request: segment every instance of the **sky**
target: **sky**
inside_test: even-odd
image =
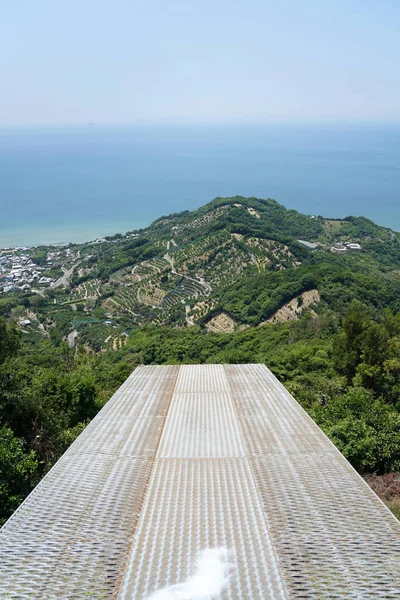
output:
[[[398,33],[400,18],[399,0],[117,0],[0,0],[0,125],[79,124],[94,123],[174,122],[275,121],[400,120],[400,39]]]

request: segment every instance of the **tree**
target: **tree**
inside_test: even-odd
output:
[[[363,335],[366,328],[371,322],[371,317],[367,308],[360,302],[356,300],[351,303],[343,322],[343,332],[337,336],[334,342],[334,360],[337,370],[341,373],[345,374],[350,384],[356,373],[357,367],[361,360],[361,356],[363,349]]]
[[[20,335],[18,331],[14,325],[8,327],[6,322],[4,318],[0,317],[0,365],[8,358],[16,355],[20,347]]]
[[[34,451],[24,452],[24,441],[14,436],[12,430],[6,426],[0,427],[0,495],[1,499],[0,508],[0,526],[18,506],[29,492],[32,486],[33,481],[38,465],[37,459]]]

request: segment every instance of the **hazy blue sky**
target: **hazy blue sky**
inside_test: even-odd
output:
[[[112,123],[142,120],[253,120],[400,119],[400,45],[399,38],[400,0],[69,0],[0,0],[0,124],[81,123]]]

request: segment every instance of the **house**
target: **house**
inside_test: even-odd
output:
[[[315,250],[318,246],[318,244],[309,242],[307,241],[301,240],[297,240],[298,243],[312,250]]]
[[[31,323],[32,322],[28,319],[23,319],[19,321],[19,325],[23,327],[26,326],[30,325]]]
[[[333,247],[332,246],[331,251],[338,252],[346,252],[347,250],[346,246],[340,242],[336,243],[335,243]]]

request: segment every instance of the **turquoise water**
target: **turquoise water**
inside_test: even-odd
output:
[[[126,127],[34,128],[0,130],[0,246],[81,241],[112,233],[121,232],[144,226],[163,214],[196,208],[217,196],[243,195],[274,198],[286,206],[305,213],[336,217],[364,215],[381,224],[400,231],[400,125],[347,124],[191,125],[145,125]]]

